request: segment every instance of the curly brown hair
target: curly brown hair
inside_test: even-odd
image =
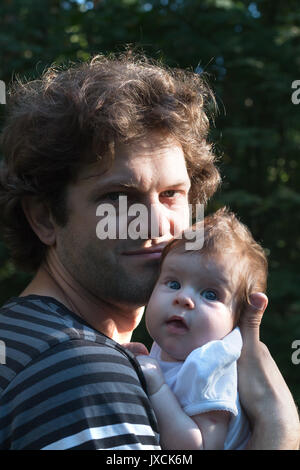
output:
[[[48,205],[57,224],[65,225],[68,217],[65,201],[66,189],[69,183],[75,181],[80,169],[87,164],[100,159],[109,160],[112,143],[133,141],[142,138],[152,131],[164,132],[176,138],[183,147],[188,171],[191,181],[190,202],[206,202],[215,191],[220,181],[211,144],[207,140],[209,125],[208,110],[214,106],[213,94],[203,78],[194,72],[175,69],[170,69],[143,56],[131,52],[117,55],[97,55],[87,62],[72,64],[67,68],[52,66],[39,79],[26,82],[19,80],[12,86],[8,94],[7,119],[1,137],[4,158],[0,172],[0,219],[3,237],[11,251],[15,264],[25,270],[37,270],[45,255],[46,247],[31,229],[23,212],[21,201],[27,195],[34,195]]]
[[[260,292],[265,293],[267,288],[268,262],[264,250],[260,244],[255,241],[248,227],[238,220],[234,213],[223,207],[214,213],[207,216],[201,221],[195,224],[189,229],[182,233],[182,237],[170,241],[163,250],[160,262],[160,269],[166,257],[171,252],[176,251],[193,255],[195,252],[203,256],[217,259],[221,259],[226,256],[235,271],[235,277],[238,281],[235,292],[235,323],[237,323],[241,313],[250,302],[249,296],[255,292]],[[203,230],[203,245],[200,249],[185,251],[185,243],[191,240],[192,231]]]

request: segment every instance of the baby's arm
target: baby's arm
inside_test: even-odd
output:
[[[229,411],[216,410],[194,416],[192,418],[198,426],[202,433],[203,442],[203,446],[204,450],[224,450],[224,444],[228,431],[228,427],[231,416]]]
[[[183,411],[177,399],[165,382],[163,375],[157,361],[147,356],[138,356],[137,358],[142,368],[147,383],[150,400],[156,414],[161,440],[161,445],[163,449],[195,450],[224,449],[224,443],[227,433],[230,414],[225,411],[213,411],[190,417]]]

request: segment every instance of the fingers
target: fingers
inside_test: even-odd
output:
[[[133,354],[136,356],[139,355],[149,355],[149,353],[145,345],[141,343],[137,342],[132,342],[128,343],[123,343],[122,346],[127,349]]]
[[[259,330],[262,318],[265,310],[268,304],[268,299],[266,295],[262,293],[252,293],[249,298],[251,303],[252,304],[247,306],[244,312],[242,313],[239,324],[242,334],[244,342],[248,340],[254,340],[259,341]]]

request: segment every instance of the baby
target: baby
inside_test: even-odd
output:
[[[237,361],[241,353],[242,339],[237,323],[250,294],[254,292],[265,292],[267,276],[267,261],[263,249],[255,242],[247,228],[231,213],[224,208],[204,219],[204,245],[199,251],[185,251],[185,244],[190,236],[172,240],[166,247],[162,256],[160,274],[146,310],[146,323],[149,333],[155,341],[149,356],[137,356],[146,379],[150,399],[158,420],[162,449],[244,449],[250,436],[248,421],[239,402],[237,386]]]

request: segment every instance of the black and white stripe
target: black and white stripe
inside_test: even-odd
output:
[[[53,298],[34,296],[28,296],[23,298],[14,298],[0,310],[0,340],[4,341],[6,346],[6,364],[0,365],[0,449],[134,449],[159,449],[159,442],[155,417],[144,389],[143,376],[133,356],[112,340],[94,330]]]

